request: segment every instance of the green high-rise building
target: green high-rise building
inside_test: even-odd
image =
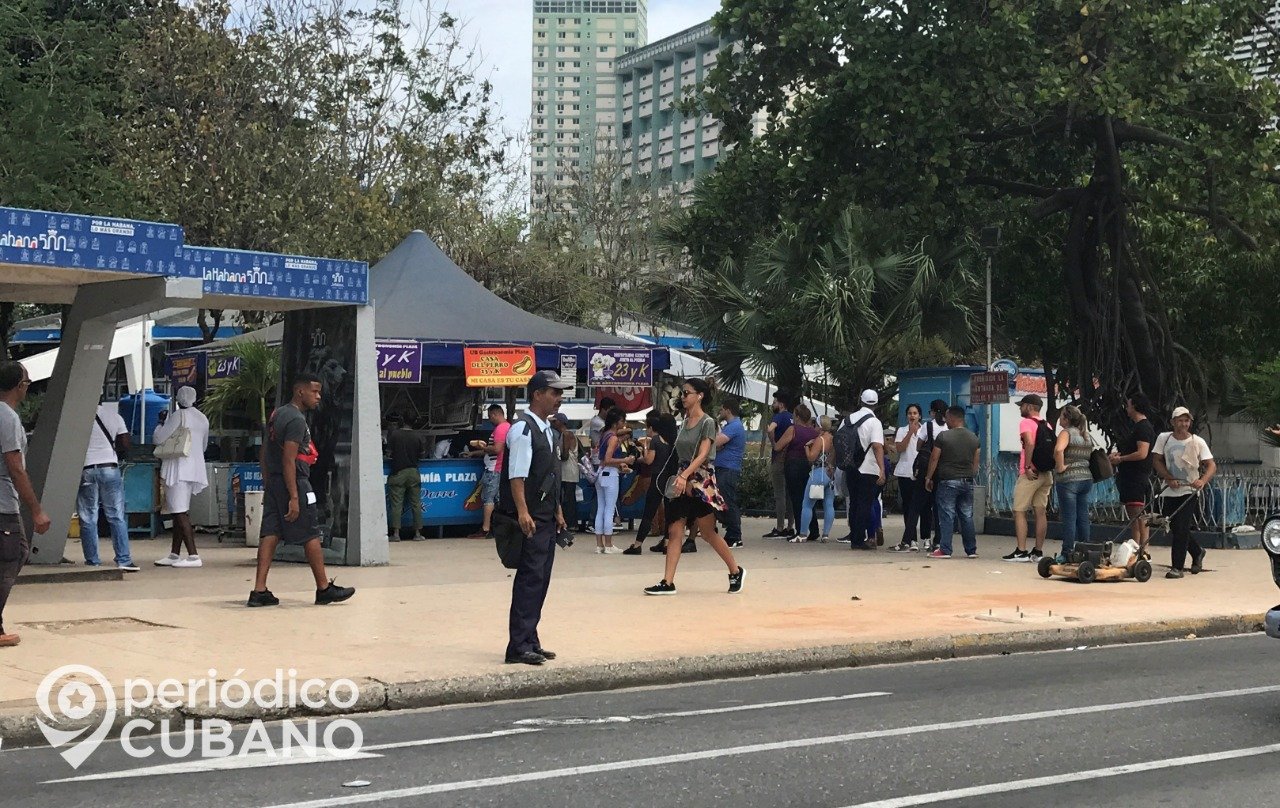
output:
[[[590,172],[599,144],[614,142],[618,120],[615,60],[647,43],[647,0],[534,0],[533,33],[533,76],[531,132],[531,200],[534,211],[546,211],[563,205],[564,189]]]

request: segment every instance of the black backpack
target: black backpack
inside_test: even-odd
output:
[[[1034,438],[1032,452],[1030,458],[1030,464],[1038,473],[1053,472],[1056,464],[1055,453],[1056,435],[1054,429],[1044,419],[1038,419],[1036,432]]]
[[[858,428],[874,415],[869,413],[855,422],[850,422],[846,419],[835,434],[833,442],[836,467],[846,471],[856,472],[864,460],[869,447],[862,446],[858,436]]]
[[[931,456],[937,436],[934,432],[935,424],[934,420],[931,416],[926,425],[927,438],[919,448],[913,466],[913,479],[922,480],[926,477]]]

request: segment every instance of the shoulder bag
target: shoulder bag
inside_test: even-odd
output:
[[[1105,448],[1097,446],[1090,433],[1089,438],[1095,445],[1089,456],[1089,467],[1092,478],[1095,484],[1114,477],[1114,468],[1110,460],[1109,454]]]
[[[191,433],[185,425],[184,410],[178,409],[179,426],[159,445],[155,449],[153,453],[155,457],[162,460],[181,459],[189,456],[191,445]]]
[[[825,499],[827,488],[832,482],[827,471],[827,452],[824,448],[817,463],[813,466],[809,479],[808,498],[816,500]],[[820,433],[818,439],[823,440],[825,445],[825,436]]]

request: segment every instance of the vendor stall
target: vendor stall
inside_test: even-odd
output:
[[[670,365],[667,349],[539,317],[501,299],[457,266],[426,234],[416,230],[369,271],[369,299],[375,302],[380,407],[383,416],[397,415],[425,438],[426,453],[420,464],[423,523],[427,526],[473,526],[483,521],[479,491],[483,460],[456,456],[468,440],[486,435],[476,427],[487,391],[500,386],[521,386],[539,369],[573,368],[579,385],[588,385],[594,372],[597,384],[651,384],[655,374]],[[512,362],[508,373],[478,384],[474,372],[469,384],[467,354],[518,348],[533,355],[531,364]],[[235,342],[251,339],[279,343],[284,333],[280,326],[269,327],[199,348],[211,355],[208,367]],[[454,451],[444,457],[434,458],[433,446],[442,439],[455,441]]]

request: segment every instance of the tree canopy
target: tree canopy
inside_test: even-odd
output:
[[[1243,273],[1273,291],[1277,282],[1261,270],[1276,251],[1276,120],[1280,104],[1275,82],[1254,77],[1269,65],[1264,41],[1261,62],[1238,58],[1239,40],[1262,27],[1269,0],[1175,3],[1158,0],[935,0],[919,4],[845,0],[727,0],[714,24],[741,44],[722,51],[700,105],[724,121],[724,137],[735,147],[706,185],[704,200],[685,224],[684,240],[697,267],[712,273],[725,258],[742,258],[751,235],[790,222],[829,233],[851,201],[882,213],[905,244],[927,234],[954,245],[983,225],[1000,224],[1006,237],[995,264],[999,351],[1044,364],[1093,411],[1117,412],[1126,392],[1141,389],[1163,405],[1212,393],[1209,369],[1239,334],[1236,311],[1260,305],[1242,299],[1234,280]],[[751,117],[762,109],[767,117],[765,135],[752,137]]]

